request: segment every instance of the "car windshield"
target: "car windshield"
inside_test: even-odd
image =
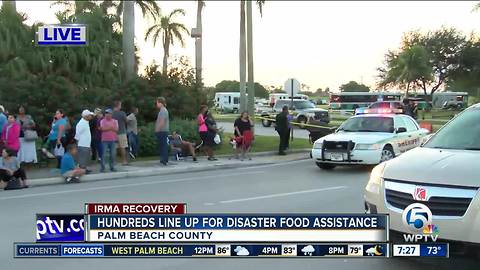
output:
[[[480,108],[476,108],[467,110],[442,128],[423,146],[425,147],[434,148],[449,149],[472,150],[480,150]]]
[[[308,101],[297,101],[293,103],[295,104],[294,105],[296,109],[304,109],[315,108],[315,106],[312,102]]]
[[[375,117],[353,117],[347,120],[340,126],[338,130],[348,132],[381,132],[392,133],[394,129],[394,123],[392,117],[380,117],[382,116]]]
[[[296,109],[300,110],[312,108],[315,108],[315,105],[309,101],[303,100],[294,100],[293,105],[295,108]],[[283,100],[278,102],[277,102],[275,106],[280,109],[281,108],[286,105],[289,105],[287,106],[291,107],[291,100]]]

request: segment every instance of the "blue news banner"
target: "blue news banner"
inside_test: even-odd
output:
[[[158,242],[162,243],[171,242],[201,242],[206,243],[227,242],[254,242],[258,243],[271,242],[283,243],[288,242],[298,243],[307,242],[323,242],[327,243],[336,242],[357,242],[361,243],[376,242],[386,242],[388,238],[388,215],[340,214],[246,214],[185,214],[178,215],[88,215],[86,235],[86,242]]]
[[[388,215],[363,215],[359,214],[345,215],[335,215],[295,214],[291,215],[277,214],[265,214],[255,215],[251,214],[223,215],[195,215],[191,214],[181,215],[138,215],[134,216],[122,215],[94,215],[72,214],[36,214],[36,242],[85,242],[85,231],[90,233],[95,230],[106,230],[112,232],[120,230],[128,230],[141,232],[159,230],[182,230],[186,231],[203,230],[208,234],[222,230],[230,232],[227,236],[231,238],[220,242],[236,242],[241,241],[236,233],[255,231],[264,233],[278,231],[274,236],[289,236],[289,231],[300,230],[315,235],[329,229],[328,235],[332,240],[315,240],[301,235],[299,241],[285,241],[289,242],[379,242],[386,241],[387,235]],[[88,232],[86,229],[87,223],[84,217],[88,217]],[[364,234],[367,231],[376,231],[377,233]],[[364,241],[355,236],[365,237]],[[216,243],[220,240],[209,239]],[[199,242],[203,239],[191,239]],[[161,241],[166,239],[149,239]],[[272,242],[259,240],[255,242]],[[122,242],[120,238],[116,242]],[[331,234],[332,230],[337,233]],[[279,240],[275,242],[286,242]]]

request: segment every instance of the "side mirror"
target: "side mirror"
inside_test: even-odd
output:
[[[406,128],[404,127],[399,127],[398,129],[397,127],[396,133],[402,133],[407,132]]]

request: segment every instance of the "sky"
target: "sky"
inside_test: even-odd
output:
[[[377,68],[382,65],[385,53],[390,49],[398,48],[403,32],[417,29],[423,31],[438,29],[443,26],[455,27],[467,34],[480,31],[480,12],[471,12],[476,2],[468,1],[267,1],[264,7],[262,17],[255,4],[253,12],[253,48],[255,81],[267,86],[282,86],[288,78],[296,78],[303,84],[307,85],[311,91],[328,87],[335,92],[341,84],[354,80],[375,88]],[[207,1],[203,13],[203,73],[205,86],[213,86],[223,80],[239,80],[239,14],[240,6],[238,1]],[[135,12],[136,18],[136,43],[139,47],[141,60],[140,69],[154,62],[162,64],[163,50],[160,43],[155,48],[150,41],[144,42],[144,34],[153,21],[141,17],[141,11],[137,8]],[[46,23],[57,23],[54,15],[56,8],[50,8],[51,1],[17,1],[17,10],[27,14],[29,24],[38,21]],[[185,17],[180,16],[176,19],[190,29],[196,25],[196,1],[157,1],[162,10],[162,14],[167,14],[175,8],[182,8],[187,12]],[[171,55],[188,56],[193,67],[195,51],[194,39],[187,35],[184,49],[179,44],[171,48]]]

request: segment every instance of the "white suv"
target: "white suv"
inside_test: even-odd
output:
[[[401,233],[409,233],[408,222],[406,215],[402,215],[405,209],[415,203],[420,203],[431,211],[430,216],[431,220],[422,225],[434,226],[440,239],[480,244],[480,197],[479,193],[480,181],[480,103],[467,109],[445,125],[423,145],[405,153],[397,158],[381,163],[373,169],[364,194],[366,213],[388,213],[390,217],[390,228]]]

